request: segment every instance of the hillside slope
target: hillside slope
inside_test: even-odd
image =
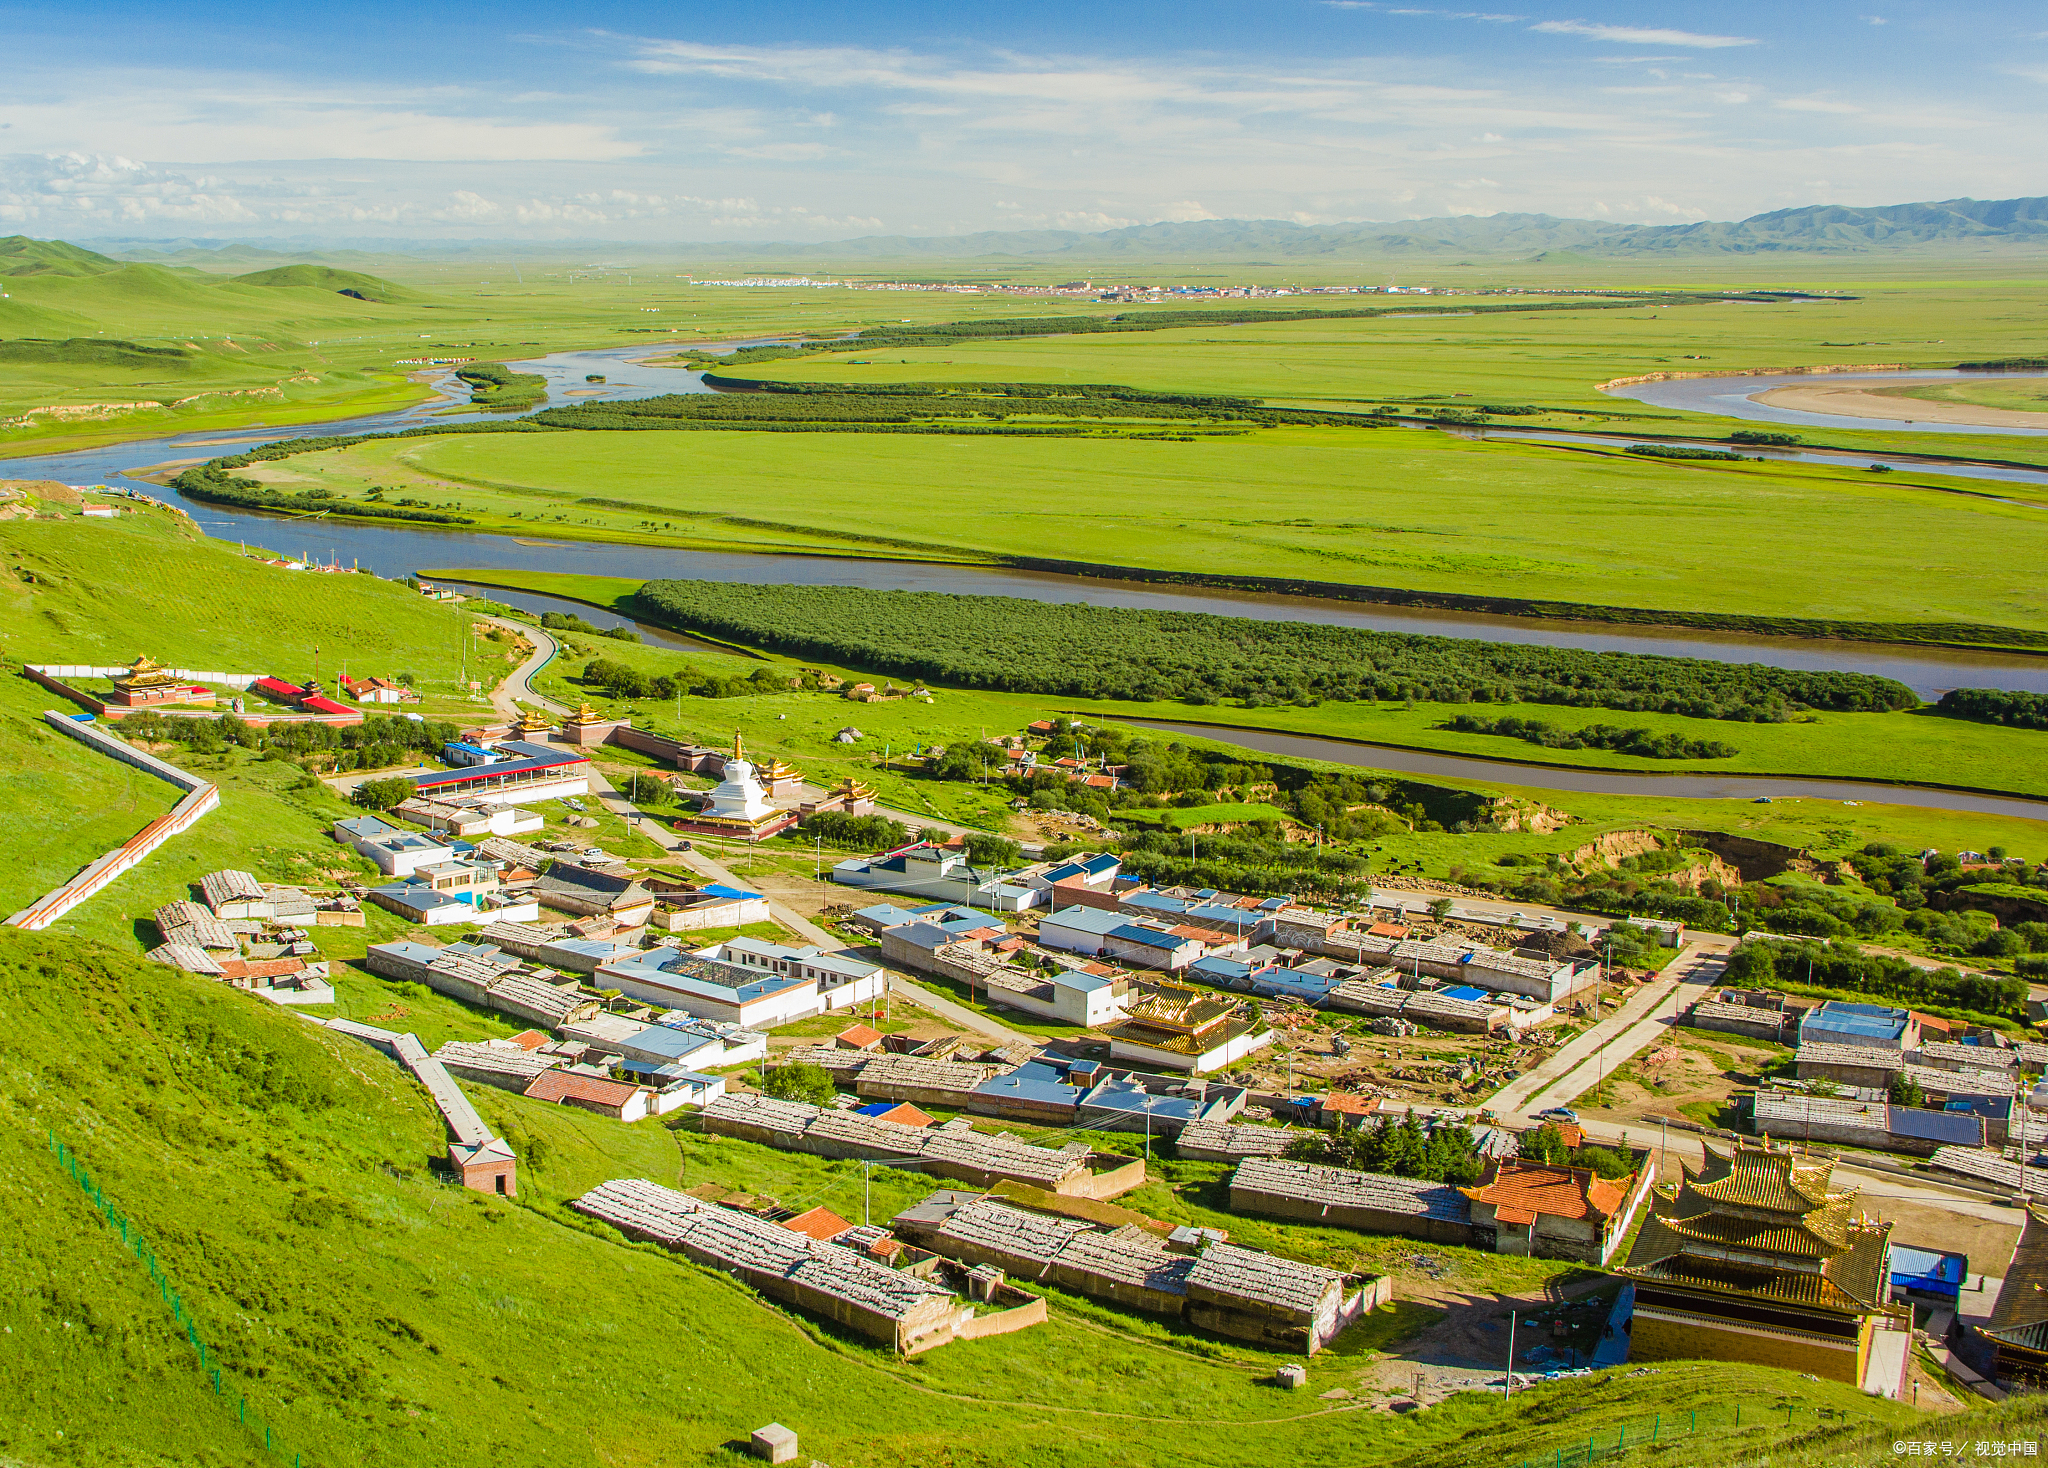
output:
[[[284,1450],[318,1466],[697,1463],[771,1418],[799,1428],[806,1452],[842,1468],[905,1463],[1113,1468],[1174,1464],[1508,1461],[1703,1400],[1747,1400],[1851,1408],[1866,1439],[1886,1438],[1910,1414],[1786,1372],[1669,1366],[1647,1377],[1533,1390],[1510,1405],[1474,1396],[1404,1419],[1270,1390],[1238,1350],[1203,1355],[1061,1318],[1019,1335],[957,1345],[907,1364],[764,1305],[723,1277],[577,1222],[557,1205],[486,1198],[432,1178],[441,1130],[422,1093],[385,1057],[242,993],[69,939],[0,932],[0,1005],[11,1039],[0,1069],[0,1318],[17,1374],[0,1417],[0,1454],[13,1463],[241,1462],[256,1456],[234,1417],[241,1395],[274,1426]],[[673,1184],[676,1145],[658,1123],[631,1127],[531,1104],[521,1191],[540,1200],[624,1169]],[[50,1138],[65,1140],[152,1248],[223,1374],[216,1398],[135,1262],[57,1164]],[[1688,1455],[1703,1466],[1743,1444],[1794,1448],[1813,1427],[1696,1438]]]

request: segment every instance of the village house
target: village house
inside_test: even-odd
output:
[[[1634,1172],[1618,1180],[1602,1179],[1588,1169],[1515,1161],[1491,1161],[1480,1185],[1461,1189],[1471,1202],[1470,1218],[1476,1245],[1485,1247],[1490,1233],[1495,1253],[1572,1260],[1605,1267],[1630,1231],[1651,1186],[1652,1172],[1646,1154]]]
[[[628,1124],[649,1115],[650,1088],[563,1069],[549,1069],[536,1077],[524,1092],[528,1098],[575,1106]]]
[[[640,1180],[615,1180],[589,1192],[571,1204],[580,1212],[609,1224],[630,1238],[650,1241],[732,1275],[759,1293],[864,1334],[903,1354],[915,1354],[953,1340],[1010,1332],[1043,1321],[1046,1303],[993,1279],[961,1280],[974,1291],[970,1300],[929,1279],[920,1270],[892,1268],[858,1249],[820,1240],[736,1210],[713,1206],[682,1193]]]
[[[1190,1323],[1216,1333],[1310,1355],[1323,1348],[1371,1308],[1391,1297],[1391,1282],[1384,1276],[1349,1275],[1229,1244],[1212,1231],[1184,1227],[1163,1238],[1133,1222],[1110,1224],[1033,1212],[991,1196],[948,1191],[936,1193],[890,1220],[893,1233],[964,1263],[994,1267],[1018,1277],[1047,1281],[1067,1290]]]

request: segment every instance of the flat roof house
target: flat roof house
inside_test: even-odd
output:
[[[1168,971],[1185,968],[1206,954],[1206,945],[1198,938],[1186,932],[1151,927],[1128,921],[1102,935],[1101,954],[1138,967]]]
[[[767,1297],[846,1326],[910,1355],[960,1337],[1013,1329],[1044,1319],[1043,1300],[1006,1299],[997,1308],[969,1306],[959,1295],[908,1270],[894,1269],[851,1248],[819,1240],[738,1211],[716,1207],[676,1191],[640,1180],[613,1180],[578,1199],[571,1206],[635,1239],[647,1240],[732,1275]]]
[[[1809,1011],[1800,1022],[1798,1039],[1800,1046],[1816,1043],[1865,1046],[1893,1050],[1917,1049],[1919,1042],[1918,1026],[1909,1010],[1830,1000]]]
[[[579,916],[605,916],[627,928],[646,924],[654,911],[655,897],[632,876],[600,871],[557,861],[533,883],[533,893],[544,906]]]
[[[368,858],[386,875],[407,878],[414,876],[422,867],[439,865],[452,861],[456,854],[454,845],[432,836],[395,827],[373,814],[336,820],[331,829],[334,839]]]
[[[1230,1209],[1378,1232],[1402,1234],[1447,1244],[1468,1244],[1472,1241],[1471,1202],[1458,1189],[1444,1184],[1317,1165],[1274,1157],[1247,1157],[1230,1181]]]
[[[746,968],[661,947],[606,964],[597,971],[598,980],[642,1001],[684,1011],[694,1016],[765,1029],[816,1015],[823,1009],[815,980]]]

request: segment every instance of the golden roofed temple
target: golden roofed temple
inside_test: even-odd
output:
[[[211,705],[216,697],[211,689],[189,685],[147,656],[139,656],[126,669],[112,678],[112,690],[106,702],[111,705],[134,708],[180,703]]]
[[[1722,1154],[1707,1146],[1704,1170],[1652,1195],[1652,1208],[1621,1271],[1636,1287],[1631,1359],[1720,1359],[1787,1367],[1897,1396],[1911,1339],[1910,1314],[1890,1304],[1890,1224],[1859,1214],[1854,1191],[1830,1189],[1834,1158],[1772,1146],[1767,1140]]]
[[[512,727],[510,737],[524,739],[551,734],[557,725],[557,719],[535,706],[526,710]]]

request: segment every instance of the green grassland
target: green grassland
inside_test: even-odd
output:
[[[0,1305],[17,1386],[0,1432],[0,1452],[23,1463],[253,1462],[265,1455],[235,1417],[240,1396],[310,1465],[724,1462],[724,1446],[770,1418],[796,1426],[809,1453],[850,1468],[907,1462],[1151,1465],[1303,1461],[1470,1462],[1534,1452],[1732,1392],[1801,1409],[1795,1427],[1704,1434],[1691,1446],[1703,1464],[1765,1444],[1795,1451],[1813,1430],[1812,1408],[1848,1408],[1866,1433],[1898,1432],[1911,1411],[1781,1371],[1677,1365],[1591,1393],[1582,1385],[1532,1390],[1511,1404],[1475,1395],[1405,1418],[1354,1410],[1370,1399],[1324,1402],[1315,1392],[1353,1381],[1363,1358],[1341,1350],[1315,1358],[1309,1392],[1283,1396],[1260,1383],[1282,1357],[1176,1332],[1122,1311],[1057,1301],[1047,1326],[900,1362],[853,1337],[770,1307],[728,1280],[576,1218],[563,1202],[608,1176],[743,1183],[796,1203],[823,1198],[857,1209],[859,1170],[482,1092],[482,1105],[526,1153],[517,1203],[461,1192],[428,1174],[441,1131],[422,1093],[382,1056],[221,986],[59,939],[0,935],[0,989],[18,1041],[0,1070],[0,1197],[12,1226],[0,1235]],[[135,1259],[59,1168],[47,1140],[68,1141],[151,1246],[223,1373],[216,1397]],[[922,1196],[927,1183],[878,1171],[877,1209]],[[1553,1266],[1484,1260],[1534,1276]]]
[[[477,517],[479,528],[732,549],[907,553],[938,560],[1045,559],[1205,575],[1243,575],[1668,610],[1899,621],[1951,620],[2030,628],[2048,627],[2048,591],[2017,569],[2048,548],[2048,511],[1939,476],[1805,465],[1660,462],[1603,450],[1489,442],[1397,429],[1276,428],[1198,442],[725,432],[468,435],[382,442],[293,456],[286,469],[348,497],[391,484]]]
[[[1217,739],[1228,740],[1228,726],[1273,730],[1535,764],[1659,774],[1689,772],[1812,775],[2048,796],[2048,734],[1950,718],[1927,709],[1897,713],[1817,713],[1780,725],[1548,705],[1327,703],[1314,707],[1226,708],[944,689],[930,706],[910,699],[866,706],[814,692],[735,700],[684,700],[683,738],[729,739],[733,729],[776,749],[825,784],[853,772],[873,783],[881,773],[869,764],[885,742],[895,750],[1010,732],[1055,710],[1105,719],[1137,718],[1218,725]],[[1739,752],[1733,757],[1697,760],[1651,759],[1595,749],[1551,749],[1500,736],[1463,733],[1437,727],[1460,714],[1536,718],[1566,730],[1604,722],[1732,743]],[[542,674],[542,690],[564,701],[608,701],[577,681],[590,655],[624,659],[654,675],[689,663],[717,672],[715,657],[584,638]],[[637,583],[624,579],[509,571],[433,573],[454,580],[477,578],[626,611]],[[648,704],[634,706],[659,728],[675,723],[675,710]],[[833,744],[832,735],[849,723],[868,736],[859,747]],[[742,672],[754,665],[733,660],[724,671]]]
[[[1505,420],[1517,425],[1715,437],[1757,423],[1663,409],[1595,390],[1604,382],[1644,375],[1894,364],[1931,368],[2025,354],[2039,349],[2032,321],[2048,291],[2044,280],[1970,279],[1934,267],[1919,279],[1837,280],[1831,286],[1855,294],[1852,300],[1691,304],[1657,309],[1259,323],[1251,311],[1241,325],[1027,340],[963,341],[931,346],[835,353],[749,365],[742,375],[774,380],[867,384],[906,381],[1116,383],[1163,391],[1243,394],[1282,406],[1482,409],[1489,404],[1547,408],[1552,412]],[[1845,428],[1799,429],[1800,436],[1814,445],[2048,462],[2048,445],[2035,441]]]

